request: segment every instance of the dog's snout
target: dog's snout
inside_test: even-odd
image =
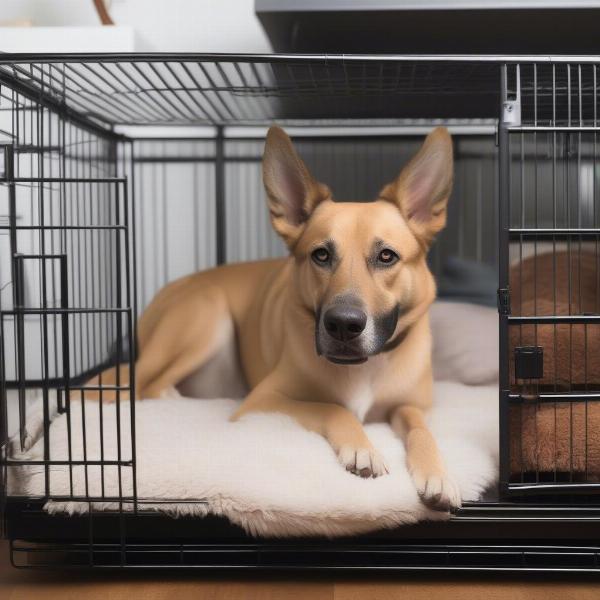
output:
[[[337,340],[345,342],[353,339],[360,335],[365,329],[367,322],[367,316],[363,311],[356,307],[345,305],[339,305],[329,308],[325,313],[323,319],[324,325],[326,330],[330,336]]]

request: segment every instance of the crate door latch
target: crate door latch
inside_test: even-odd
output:
[[[539,379],[543,378],[543,347],[537,346],[524,346],[514,348],[515,360],[515,375],[516,379]]]

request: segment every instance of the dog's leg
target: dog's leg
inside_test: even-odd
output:
[[[234,421],[250,412],[277,412],[289,415],[307,429],[325,437],[332,447],[342,465],[349,471],[362,477],[376,477],[389,472],[383,458],[371,443],[358,419],[348,410],[340,405],[320,402],[299,401],[277,391],[266,388],[263,381],[246,399],[242,405],[230,419]]]
[[[92,388],[83,392],[85,400],[99,401],[102,397],[102,401],[109,403],[116,402],[118,396],[121,401],[128,401],[130,397],[129,389],[125,389],[117,391],[114,387],[124,388],[129,386],[130,380],[130,370],[128,364],[124,363],[117,366],[109,368],[87,381],[85,385]],[[82,392],[78,391],[70,391],[70,398],[74,400],[79,400],[82,396]],[[93,389],[103,387],[102,389]]]
[[[140,351],[136,366],[136,397],[141,398],[158,398],[166,395],[173,397],[173,388],[186,377],[200,367],[216,353],[225,339],[223,334],[231,331],[231,318],[224,293],[218,287],[207,284],[200,292],[194,289],[182,291],[174,286],[172,295],[166,307],[159,303],[150,306],[140,320]],[[113,367],[87,382],[86,386],[115,385],[117,380],[117,368]],[[120,386],[126,386],[129,382],[129,369],[127,365],[120,365]],[[115,402],[117,394],[113,389],[102,390],[102,401]],[[101,392],[91,389],[85,392],[85,399],[99,400]],[[124,391],[119,394],[122,400],[129,399],[129,393]],[[73,392],[72,397],[78,398]]]
[[[140,355],[136,364],[137,387],[140,397],[155,398],[160,397],[166,389],[174,387],[186,377],[191,374],[213,356],[225,340],[225,334],[232,329],[231,318],[223,292],[218,287],[206,287],[201,293],[191,294],[177,299],[177,306],[165,313],[148,334],[144,335],[144,343],[140,350]]]
[[[403,438],[406,450],[407,466],[420,496],[424,503],[430,507],[439,510],[449,510],[460,507],[461,502],[460,493],[457,486],[447,474],[438,446],[427,426],[423,409],[412,406],[397,406],[391,416],[391,425],[395,432]]]

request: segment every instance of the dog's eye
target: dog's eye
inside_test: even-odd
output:
[[[379,254],[377,258],[378,262],[387,266],[393,264],[399,260],[399,256],[393,251],[389,249],[382,249]]]
[[[330,258],[330,254],[328,250],[324,248],[316,248],[312,253],[312,258],[315,263],[322,265],[328,263]]]

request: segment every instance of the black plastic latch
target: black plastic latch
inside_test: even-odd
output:
[[[525,346],[514,348],[515,362],[515,379],[539,379],[543,378],[543,347],[537,346]]]
[[[497,291],[497,300],[498,310],[499,314],[504,315],[510,315],[511,310],[510,299],[510,288],[499,288]]]

